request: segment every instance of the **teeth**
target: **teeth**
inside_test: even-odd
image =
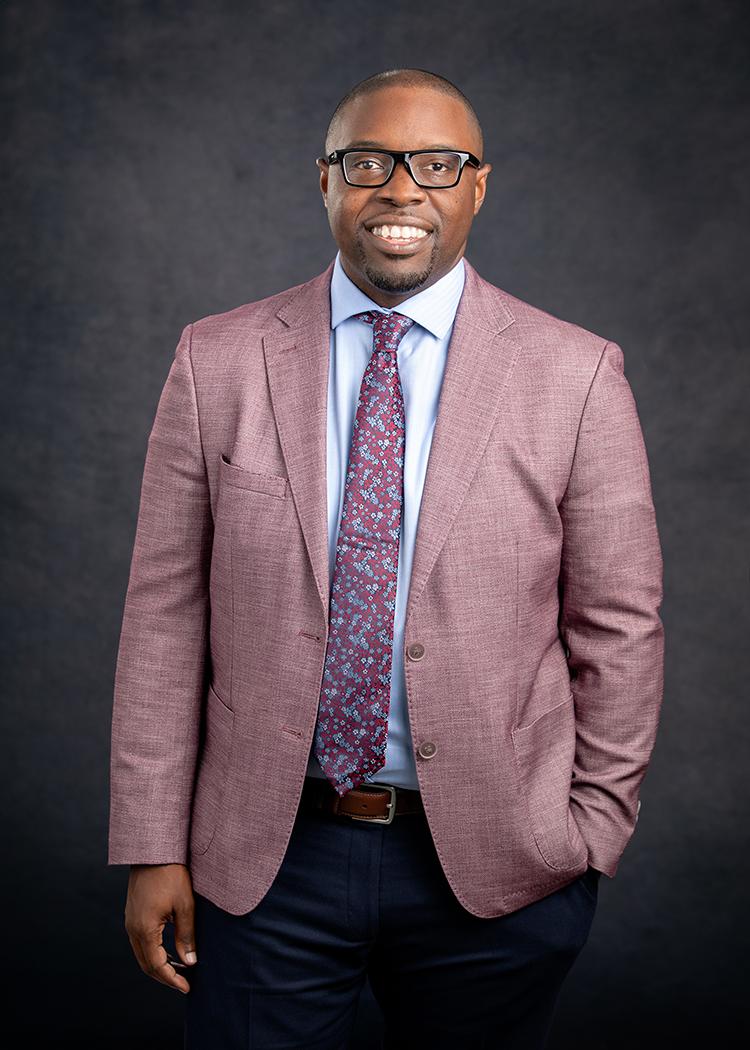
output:
[[[393,240],[407,240],[420,239],[427,236],[427,231],[420,228],[407,226],[384,226],[373,227],[372,232],[377,236]]]

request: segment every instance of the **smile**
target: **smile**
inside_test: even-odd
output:
[[[368,231],[382,247],[386,246],[397,251],[404,249],[408,250],[417,246],[431,235],[429,231],[417,227],[409,226],[384,225],[373,227]]]

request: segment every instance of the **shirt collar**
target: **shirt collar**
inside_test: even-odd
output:
[[[409,317],[438,338],[444,338],[453,324],[465,281],[465,269],[462,257],[451,270],[431,286],[411,296],[396,308],[397,312]],[[391,313],[389,309],[379,306],[351,281],[341,265],[340,253],[337,253],[331,280],[330,292],[331,302],[331,326],[333,330],[342,322],[355,314],[370,310]]]

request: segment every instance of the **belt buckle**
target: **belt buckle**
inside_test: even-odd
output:
[[[396,787],[386,784],[369,784],[368,787],[376,788],[380,790],[384,789],[390,791],[390,800],[387,804],[388,808],[388,815],[385,817],[373,817],[361,816],[354,814],[347,814],[351,819],[363,821],[367,823],[376,823],[388,825],[392,823],[395,815],[396,805]]]

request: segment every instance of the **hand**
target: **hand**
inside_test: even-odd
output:
[[[125,912],[125,927],[136,958],[142,970],[149,976],[185,994],[191,989],[187,981],[175,968],[196,964],[194,928],[194,897],[188,868],[180,863],[159,865],[131,865]],[[173,921],[175,930],[175,946],[182,962],[170,957],[162,943],[163,928],[168,921]]]

